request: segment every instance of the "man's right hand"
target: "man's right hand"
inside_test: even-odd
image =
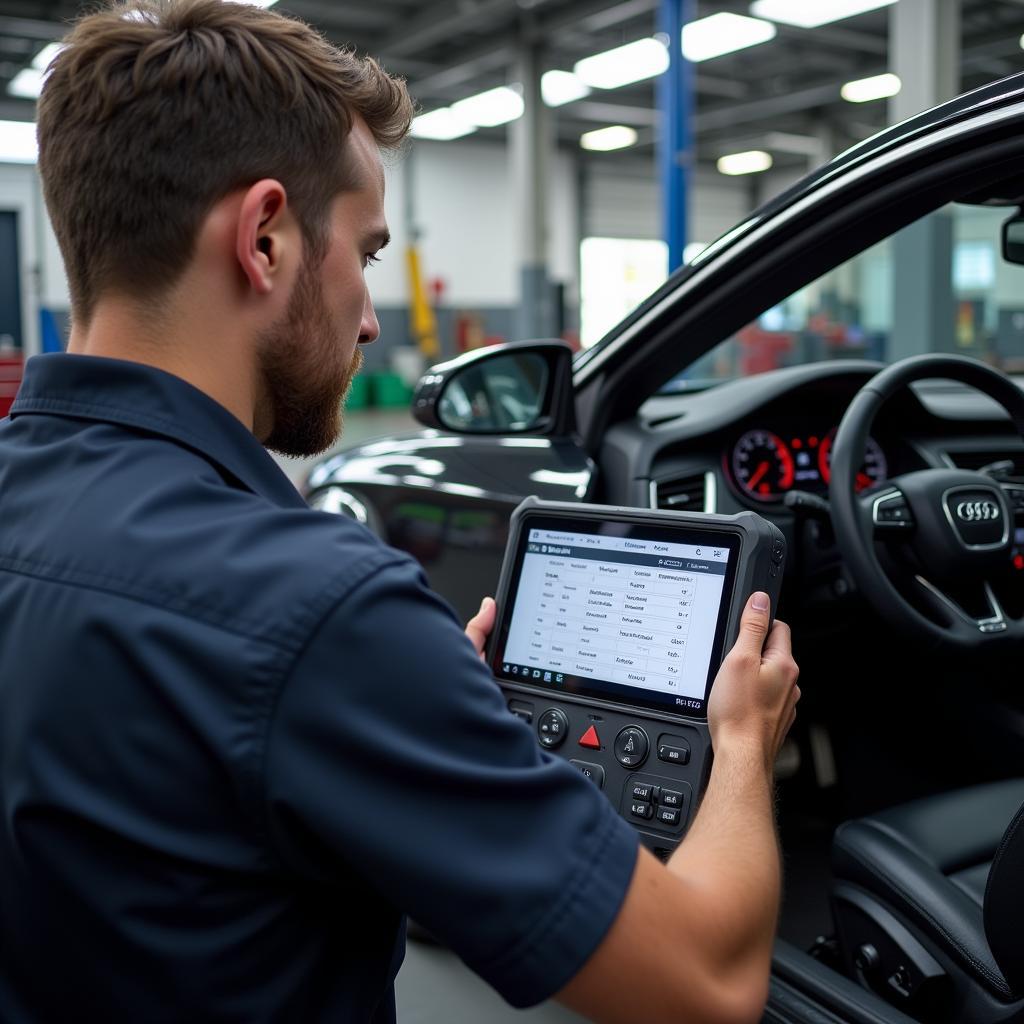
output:
[[[689,833],[665,866],[641,847],[633,879],[619,914],[601,945],[559,996],[561,1001],[600,1024],[632,1024],[637,1020],[658,1024],[690,1020],[723,1024],[754,1024],[761,1019],[768,991],[771,957],[781,890],[780,859],[773,817],[772,764],[793,720],[799,692],[788,627],[777,622],[770,632],[767,595],[753,595],[744,612],[738,640],[720,669],[709,703],[709,722],[716,754],[707,791]]]
[[[748,601],[742,617],[739,635],[732,650],[723,662],[712,690],[708,708],[708,722],[715,752],[730,747],[754,749],[771,767],[795,718],[800,691],[796,683],[800,671],[792,656],[790,629],[785,623],[776,621],[769,633],[770,608],[768,595],[756,592]]]

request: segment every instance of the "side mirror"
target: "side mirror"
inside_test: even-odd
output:
[[[1013,264],[1024,265],[1024,211],[1019,211],[1016,215],[1004,222],[1002,230],[1002,250],[1004,261]]]
[[[424,426],[468,434],[534,434],[560,436],[571,434],[575,429],[575,411],[572,388],[572,350],[563,341],[505,343],[474,351],[432,368],[421,378],[413,397],[412,410],[414,417]]]

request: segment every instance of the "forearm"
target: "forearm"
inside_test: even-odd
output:
[[[776,925],[781,888],[781,870],[774,818],[772,774],[764,754],[751,744],[723,744],[716,757],[705,797],[690,832],[668,864],[670,872],[685,882],[691,899],[708,911],[704,950],[720,970],[767,972]]]

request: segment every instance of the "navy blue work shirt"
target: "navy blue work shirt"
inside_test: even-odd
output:
[[[637,837],[595,788],[569,765],[541,751],[530,729],[510,714],[450,608],[429,589],[417,564],[347,518],[311,511],[254,437],[227,410],[182,380],[149,366],[59,353],[32,359],[10,418],[0,428],[0,1021],[387,1022],[394,1018],[393,980],[402,961],[406,912],[438,935],[513,1005],[530,1005],[560,990],[599,944],[621,905],[635,865]]]

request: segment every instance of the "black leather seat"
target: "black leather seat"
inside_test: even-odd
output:
[[[846,967],[862,982],[922,1020],[950,1020],[962,1024],[983,1024],[1024,1018],[1024,779],[983,785],[910,803],[840,826],[833,839],[834,911]]]

